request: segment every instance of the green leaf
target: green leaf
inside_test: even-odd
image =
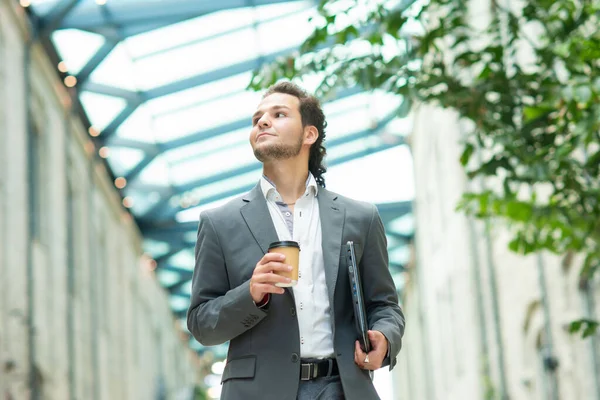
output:
[[[525,122],[530,122],[538,119],[549,114],[551,112],[555,109],[545,106],[529,106],[524,108],[523,113]]]
[[[473,144],[469,143],[467,143],[463,152],[460,158],[460,162],[462,166],[466,166],[474,152],[474,148]]]

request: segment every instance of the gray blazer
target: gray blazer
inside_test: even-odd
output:
[[[251,192],[218,208],[203,212],[200,217],[191,294],[191,302],[187,315],[188,329],[201,344],[208,346],[230,341],[226,365],[222,378],[222,399],[296,399],[300,373],[300,343],[293,291],[288,288],[283,295],[272,295],[267,311],[256,307],[250,295],[249,282],[256,264],[266,252],[270,243],[279,240],[259,184]],[[332,310],[332,322],[335,354],[345,395],[348,400],[379,399],[367,372],[354,363],[354,346],[357,338],[343,244],[350,240],[355,242],[368,316],[369,328],[383,332],[390,345],[390,356],[384,363],[393,368],[400,348],[405,324],[393,281],[388,269],[387,244],[383,225],[375,206],[349,199],[319,187],[317,198],[319,202],[326,281]]]

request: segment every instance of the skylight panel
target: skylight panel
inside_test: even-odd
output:
[[[191,44],[141,59],[135,62],[137,76],[140,82],[141,89],[146,90],[220,68],[246,60],[254,59],[258,55],[256,36],[253,30],[249,28],[209,40]]]
[[[142,150],[122,147],[110,147],[109,152],[108,161],[115,175],[124,176],[140,162],[144,158],[144,153]]]
[[[215,100],[211,102],[194,107],[190,107],[180,111],[161,116],[156,118],[155,123],[158,141],[165,142],[187,135],[205,130],[247,117],[248,119],[248,130],[251,126],[251,115],[261,98],[261,94],[256,92],[246,91],[237,95]]]
[[[103,95],[86,91],[82,91],[79,96],[82,104],[92,124],[97,130],[101,131],[125,108],[126,102],[124,99],[110,96]]]
[[[168,95],[159,97],[146,102],[148,107],[154,114],[162,114],[178,110],[182,108],[208,101],[216,98],[245,90],[252,77],[252,72],[250,71],[244,73],[235,75],[227,78],[218,80],[202,85],[194,87]]]
[[[180,185],[196,179],[205,178],[211,175],[225,172],[240,166],[249,164],[256,159],[249,144],[244,143],[240,145],[213,152],[203,157],[192,158],[184,162],[176,163],[172,164],[172,177],[175,184]]]
[[[217,150],[233,147],[244,143],[248,146],[250,146],[249,141],[250,127],[240,129],[226,134],[220,135],[185,146],[165,152],[163,155],[169,162],[181,162],[193,157],[201,157]]]
[[[155,143],[155,129],[153,123],[153,117],[146,105],[142,104],[121,124],[117,130],[117,135],[122,138],[133,139],[149,143]]]
[[[70,74],[74,75],[78,74],[81,70],[94,55],[100,47],[104,44],[105,40],[103,36],[98,34],[83,31],[75,29],[63,29],[54,31],[51,36],[61,58]]]
[[[398,146],[382,151],[329,168],[325,176],[328,189],[352,198],[377,204],[410,200],[414,199],[414,177],[411,153],[407,146]],[[355,184],[360,181],[360,185]]]
[[[138,74],[131,60],[131,56],[128,50],[123,43],[119,43],[115,48],[92,73],[89,80],[92,82],[134,91],[137,91],[141,82],[138,78]]]

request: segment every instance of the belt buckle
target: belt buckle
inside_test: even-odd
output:
[[[312,379],[315,378],[316,373],[317,369],[316,369],[314,364],[310,363],[305,363],[307,364],[301,364],[301,375],[300,379],[303,381],[307,381]]]

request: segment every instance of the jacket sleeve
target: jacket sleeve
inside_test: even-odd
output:
[[[187,323],[188,329],[197,341],[206,346],[221,344],[234,338],[252,328],[268,315],[265,310],[257,308],[250,294],[249,280],[237,287],[231,288],[228,277],[223,248],[220,243],[218,235],[208,214],[202,213],[200,217],[197,240],[195,251],[195,265],[192,279],[191,300],[187,315]]]
[[[388,264],[387,241],[383,224],[375,206],[373,206],[372,214],[360,264],[361,274],[368,321],[370,329],[382,332],[389,342],[389,359],[384,360],[384,366],[389,362],[390,370],[395,366],[397,355],[401,348],[405,325],[404,315],[398,303],[398,297],[395,286],[389,270]]]

